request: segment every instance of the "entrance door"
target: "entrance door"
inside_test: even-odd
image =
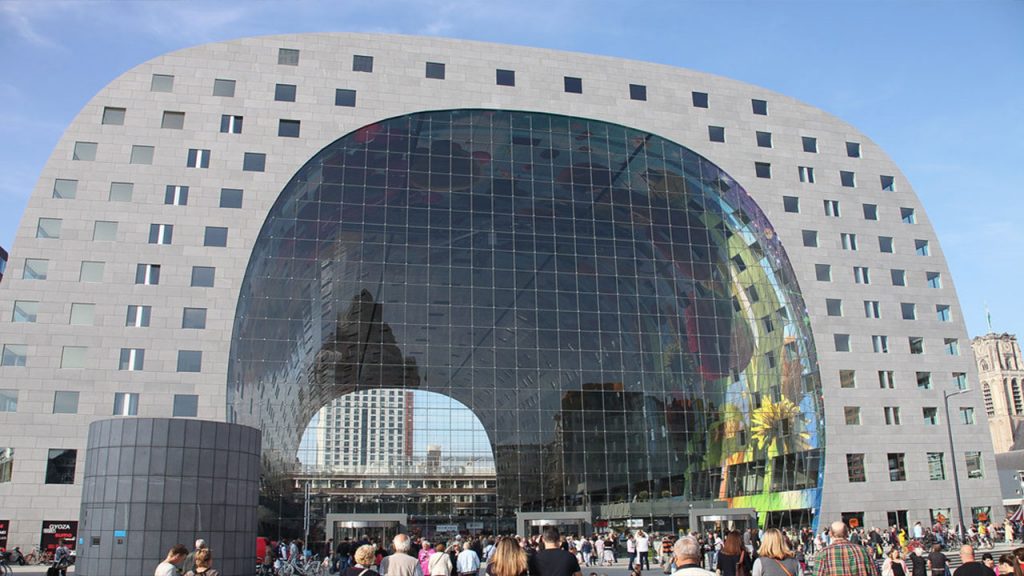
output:
[[[346,537],[352,542],[367,540],[374,542],[386,549],[396,535],[400,532],[401,524],[397,521],[336,521],[334,525],[333,533],[334,543],[341,543]]]
[[[564,536],[580,535],[584,534],[584,521],[577,519],[562,519],[558,520],[527,520],[526,524],[528,535],[532,536],[537,535],[542,535],[545,530],[550,526],[557,528],[560,534]]]

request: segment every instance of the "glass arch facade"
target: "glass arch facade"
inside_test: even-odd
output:
[[[698,154],[652,134],[600,121],[529,112],[457,110],[416,113],[367,125],[324,148],[296,173],[272,208],[255,245],[239,296],[228,375],[228,419],[264,429],[264,467],[292,463],[304,426],[322,405],[346,393],[370,388],[417,389],[448,395],[472,409],[484,426],[497,462],[497,517],[532,511],[566,511],[664,498],[694,503],[720,500],[765,511],[817,508],[819,502],[824,441],[817,364],[807,313],[787,257],[767,218],[736,181]]]

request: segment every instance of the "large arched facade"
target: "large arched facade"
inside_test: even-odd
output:
[[[240,292],[229,370],[229,418],[263,428],[266,464],[288,463],[310,416],[330,399],[359,389],[404,388],[443,393],[470,407],[484,424],[497,461],[499,514],[583,510],[599,505],[661,499],[698,503],[726,499],[768,510],[819,506],[823,439],[817,363],[803,299],[785,253],[765,215],[733,179],[693,151],[649,133],[600,121],[539,113],[473,109],[416,113],[362,127],[327,146],[297,172],[273,206],[256,242]]]

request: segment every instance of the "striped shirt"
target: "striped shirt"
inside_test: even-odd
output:
[[[866,548],[852,543],[844,539],[834,539],[833,543],[825,548],[818,554],[815,564],[815,573],[819,576],[880,576],[878,569]]]

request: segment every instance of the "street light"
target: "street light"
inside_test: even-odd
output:
[[[944,405],[949,441],[956,501],[959,526],[962,534],[964,523],[963,511],[956,461],[956,454],[953,442],[953,436],[949,411],[949,398],[961,394],[968,392],[968,389],[963,389],[952,392],[943,391]]]

